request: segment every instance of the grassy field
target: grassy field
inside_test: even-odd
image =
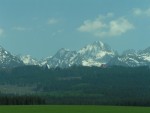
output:
[[[150,108],[148,107],[121,107],[105,106],[66,106],[68,105],[64,106],[62,105],[63,106],[51,105],[53,106],[49,105],[51,106],[0,106],[0,113],[150,113]]]

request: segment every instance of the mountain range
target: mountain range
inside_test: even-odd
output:
[[[93,43],[85,46],[78,51],[72,51],[68,49],[62,48],[56,52],[57,53],[53,56],[50,56],[44,59],[38,60],[29,55],[21,56],[17,56],[13,55],[2,47],[0,45],[0,67],[15,67],[25,65],[33,65],[46,66],[49,68],[57,68],[55,67],[65,68],[70,67],[75,65],[78,66],[96,66],[100,67],[104,65],[109,66],[115,65],[122,66],[136,67],[137,66],[150,66],[150,47],[147,48],[143,50],[137,51],[130,49],[132,50],[128,50],[124,51],[120,56],[117,51],[113,50],[110,46],[100,41],[97,41]]]

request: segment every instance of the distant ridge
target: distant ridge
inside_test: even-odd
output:
[[[70,67],[74,65],[81,66],[96,66],[100,67],[104,64],[108,65],[109,66],[115,65],[122,66],[136,67],[137,66],[150,66],[150,47],[147,48],[143,50],[139,51],[132,50],[132,49],[124,51],[121,55],[118,55],[117,52],[112,49],[109,45],[104,43],[100,41],[96,41],[91,44],[85,46],[78,51],[72,51],[68,49],[62,48],[56,52],[57,53],[53,56],[50,56],[44,59],[38,61],[38,60],[29,55],[21,56],[15,56],[11,54],[11,53],[7,51],[2,47],[0,45],[0,67],[14,67],[24,65],[36,65],[43,66],[47,65],[49,69],[50,68],[57,68],[55,67],[65,68]]]

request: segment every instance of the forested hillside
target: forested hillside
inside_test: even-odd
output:
[[[46,98],[46,103],[51,104],[101,104],[124,105],[150,105],[150,68],[145,66],[143,67],[133,67],[135,68],[127,67],[120,67],[116,66],[110,67],[78,67],[74,66],[69,68],[62,69],[60,68],[50,69],[37,66],[22,66],[24,67],[10,68],[4,68],[0,69],[0,89],[2,95],[36,95]]]

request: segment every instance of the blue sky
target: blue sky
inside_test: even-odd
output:
[[[102,41],[110,45],[114,49],[120,52],[127,49],[133,49],[137,50],[146,48],[150,46],[150,0],[0,0],[0,45],[14,54],[20,54],[24,55],[29,54],[37,58],[42,58],[53,55],[61,48],[68,48],[71,50],[78,50],[84,46],[98,40]]]

